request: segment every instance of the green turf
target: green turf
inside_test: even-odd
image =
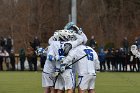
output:
[[[41,87],[41,73],[39,72],[0,72],[0,93],[43,93],[43,89]]]
[[[135,73],[123,72],[119,73],[121,72],[107,72],[109,73],[105,72],[107,73],[100,73],[97,75],[96,88],[96,92],[99,93],[140,93],[140,73]]]
[[[121,72],[123,73],[117,72],[119,73],[107,72],[103,72],[101,73],[97,73],[96,86],[96,93],[140,93],[140,73],[128,73],[130,72],[125,73]],[[0,72],[0,93],[43,93],[43,88],[41,86],[41,72],[8,72],[4,71],[6,72]]]

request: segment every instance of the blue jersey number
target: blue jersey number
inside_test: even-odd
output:
[[[63,49],[60,49],[58,50],[59,56],[64,56],[64,52]]]
[[[84,51],[87,55],[87,59],[93,61],[93,51],[90,49],[84,49]]]

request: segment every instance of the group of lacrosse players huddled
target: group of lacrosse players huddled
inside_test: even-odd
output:
[[[90,47],[85,45],[87,41],[87,37],[86,36],[83,32],[82,29],[77,26],[72,22],[70,22],[63,28],[65,29],[55,31],[53,36],[51,38],[50,36],[49,42],[48,40],[49,45],[46,52],[45,52],[47,55],[47,60],[46,60],[42,74],[42,87],[44,87],[44,93],[65,93],[65,91],[68,93],[75,93],[74,91],[77,86],[78,88],[78,93],[83,93],[86,91],[88,91],[88,93],[95,93],[95,84],[96,74],[96,70],[100,69],[98,57],[96,52]],[[77,82],[76,81],[76,73],[78,77]]]

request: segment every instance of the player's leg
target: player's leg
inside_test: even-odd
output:
[[[67,89],[67,93],[73,93],[73,89]]]
[[[53,77],[52,79],[51,75],[44,73],[42,73],[42,86],[44,89],[44,93],[51,93],[51,88],[53,85]]]
[[[57,93],[66,93],[62,90],[59,90],[58,88]]]
[[[83,76],[78,76],[78,93],[85,93],[85,92],[88,88],[88,83],[89,79],[88,81],[89,77],[85,75]]]
[[[44,87],[44,93],[51,93],[50,87]]]
[[[51,92],[49,93],[57,93],[57,90],[53,87],[50,88]]]
[[[82,90],[79,86],[78,88],[78,93],[85,93],[85,90]]]
[[[73,64],[72,67],[72,71],[74,79],[73,81],[74,81],[73,93],[76,93],[75,88],[76,90],[76,71],[75,64]]]
[[[90,89],[89,88],[88,93],[95,93],[95,89]]]
[[[67,92],[68,93],[73,93],[74,81],[74,77],[71,69],[70,69],[66,71],[65,71],[63,75],[63,77],[65,84],[65,89]]]
[[[96,75],[90,75],[89,78],[90,76],[88,87],[88,93],[95,93],[95,85]]]
[[[65,93],[65,90],[54,89],[56,90],[53,92],[50,93]]]
[[[55,92],[53,93],[65,93],[64,88],[64,81],[61,75],[59,75],[56,81],[55,86]]]

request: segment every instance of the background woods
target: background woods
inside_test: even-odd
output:
[[[47,43],[48,39],[53,33],[55,30],[59,29],[63,29],[64,25],[69,21],[69,15],[71,12],[71,0],[0,0],[0,36],[7,37],[10,35],[13,38],[14,42],[14,48],[18,49],[23,46],[26,48],[28,47],[28,43],[33,40],[34,36],[38,36],[42,43]],[[90,40],[90,38],[93,33],[96,39],[96,40],[99,45],[105,45],[108,43],[114,43],[115,47],[119,47],[121,46],[121,42],[124,37],[128,37],[128,39],[130,43],[134,42],[135,37],[136,37],[140,36],[140,0],[77,0],[77,25],[82,27]]]

